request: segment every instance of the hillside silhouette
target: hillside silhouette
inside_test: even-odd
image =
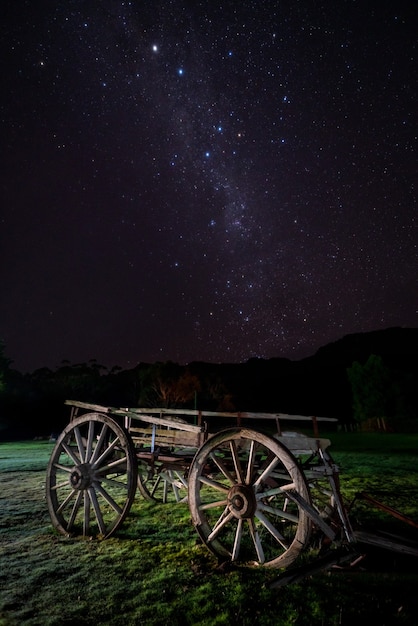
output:
[[[416,382],[418,375],[418,328],[397,328],[352,334],[320,348],[313,356],[297,361],[280,358],[263,359],[251,358],[247,362],[216,364],[196,361],[186,365],[171,363],[139,363],[134,369],[124,370],[116,366],[109,371],[92,360],[89,364],[70,365],[67,361],[55,371],[45,368],[24,375],[10,369],[4,378],[6,384],[0,397],[0,433],[3,438],[24,436],[47,435],[51,432],[59,432],[69,421],[68,407],[63,406],[66,399],[81,400],[108,406],[161,406],[161,396],[155,395],[156,379],[168,386],[182,384],[188,393],[176,397],[176,401],[166,405],[209,410],[270,412],[335,417],[341,423],[350,424],[353,420],[353,394],[347,371],[354,363],[365,364],[372,354],[381,358],[386,373],[397,396],[392,413],[401,425],[400,412],[404,421],[418,430],[418,392]]]
[[[351,420],[351,390],[346,371],[354,362],[365,363],[370,355],[380,356],[393,375],[402,378],[416,377],[418,373],[418,329],[398,327],[364,333],[358,333],[345,336],[341,339],[322,347],[312,356],[298,361],[276,358],[266,360],[254,358],[243,364],[227,365],[218,365],[219,372],[226,385],[239,400],[239,408],[243,410],[278,411],[294,414],[317,415],[336,417],[344,421]]]

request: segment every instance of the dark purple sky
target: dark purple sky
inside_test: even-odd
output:
[[[1,4],[1,161],[0,266],[1,287],[0,336],[15,367],[23,371],[58,366],[64,358],[76,363],[95,358],[103,365],[132,367],[139,361],[173,360],[183,363],[195,360],[239,362],[254,356],[300,358],[347,334],[397,326],[417,327],[418,308],[417,217],[417,31],[417,2],[320,0],[316,2],[274,1],[185,2],[104,0],[100,2],[12,0]]]

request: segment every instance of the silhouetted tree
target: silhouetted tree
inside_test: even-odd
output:
[[[390,414],[388,414],[392,388],[390,372],[384,365],[382,357],[371,354],[364,365],[356,361],[347,370],[348,377],[351,385],[353,416],[358,423],[363,423],[374,419],[380,428],[386,429],[386,420]]]
[[[195,396],[201,389],[200,382],[197,376],[193,375],[188,369],[170,361],[164,363],[158,362],[149,366],[149,368],[140,372],[141,384],[141,391],[139,399],[139,406],[145,406],[156,407],[160,406],[166,408],[184,407],[193,403]]]

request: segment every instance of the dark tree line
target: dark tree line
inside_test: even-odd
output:
[[[4,345],[0,343],[0,438],[43,436],[59,432],[68,423],[69,411],[64,402],[67,398],[110,406],[134,407],[138,406],[184,408],[226,411],[254,411],[337,417],[342,424],[355,424],[391,430],[418,430],[418,391],[416,383],[418,371],[414,352],[418,333],[414,331],[405,341],[409,347],[413,336],[415,343],[410,354],[395,354],[393,348],[378,351],[380,345],[362,338],[360,350],[357,336],[351,341],[343,340],[320,350],[314,357],[295,362],[284,359],[254,359],[238,364],[213,364],[196,362],[183,366],[173,362],[141,363],[128,371],[116,366],[109,369],[92,360],[87,363],[73,364],[64,360],[56,370],[41,368],[29,374],[22,374],[12,368],[12,364],[6,353]],[[399,351],[399,334],[389,335],[391,345]]]
[[[374,430],[403,430],[412,428],[416,419],[416,377],[410,373],[406,374],[393,370],[386,366],[382,357],[373,354],[362,364],[356,361],[347,370],[348,378],[350,383],[352,400],[352,415],[355,422],[367,428]]]

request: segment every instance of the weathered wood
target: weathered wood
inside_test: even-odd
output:
[[[58,531],[65,535],[81,535],[98,538],[111,536],[122,523],[129,511],[135,496],[137,476],[137,465],[134,447],[130,436],[115,420],[101,412],[93,411],[73,420],[64,430],[58,438],[48,465],[46,481],[46,499],[52,522]]]
[[[248,428],[232,428],[215,433],[197,452],[189,471],[189,506],[193,522],[199,535],[208,548],[222,559],[274,567],[285,567],[294,561],[308,541],[311,523],[307,512],[310,502],[309,490],[302,473],[291,454],[272,437]],[[305,507],[294,505],[290,499],[290,493],[299,495]]]
[[[382,510],[392,516],[417,529],[418,529],[418,523],[410,518],[404,515],[398,511],[388,505],[381,502],[369,495],[363,492],[359,492],[356,494],[356,498],[365,500],[374,506]]]
[[[177,502],[180,498],[179,490],[189,491],[189,504],[193,522],[204,543],[219,556],[234,561],[241,560],[240,549],[254,551],[253,562],[270,567],[287,567],[307,544],[311,525],[315,525],[332,541],[338,534],[311,502],[310,490],[318,477],[328,479],[335,515],[344,534],[343,548],[367,544],[418,557],[418,546],[406,544],[394,537],[385,537],[352,530],[339,489],[338,470],[327,451],[330,441],[319,437],[318,423],[336,423],[337,418],[259,412],[222,412],[188,409],[112,407],[74,400],[66,400],[65,404],[71,407],[71,421],[59,438],[48,469],[48,505],[54,525],[62,532],[71,533],[77,516],[84,517],[82,533],[86,534],[96,519],[100,535],[109,536],[119,526],[133,501],[136,480],[142,494],[150,499],[166,501],[169,487],[174,490]],[[311,422],[314,437],[294,432],[282,432],[281,425],[286,422]],[[415,527],[417,523],[369,496],[358,494],[363,499]],[[252,429],[254,423],[265,421],[275,426],[277,434],[273,437]],[[209,439],[211,418],[223,418],[229,429],[219,431],[219,421],[212,421],[216,428]],[[107,490],[108,483],[113,489],[122,488],[121,505]],[[317,566],[325,567],[342,555],[336,554]],[[109,524],[102,512],[109,509],[114,518]],[[294,456],[309,456],[302,464],[295,463]],[[298,580],[297,572],[286,579]],[[248,427],[242,427],[243,420],[250,420]],[[282,579],[272,587],[283,585]]]
[[[134,413],[138,413],[168,415],[180,415],[210,417],[221,417],[237,419],[268,420],[279,418],[277,419],[292,421],[311,421],[314,419],[321,422],[338,422],[337,418],[297,415],[278,413],[254,412],[217,412],[192,409],[179,409],[157,408],[127,408],[124,410]]]
[[[130,434],[135,444],[141,444],[148,445],[153,447],[158,446],[164,447],[183,446],[197,448],[203,443],[203,432],[189,432],[186,430],[156,428],[152,427],[148,428],[130,427]]]
[[[132,420],[139,420],[151,424],[155,424],[174,428],[181,430],[198,433],[203,433],[207,426],[202,424],[202,418],[224,418],[234,421],[240,427],[242,420],[263,421],[275,421],[277,433],[281,435],[280,421],[307,422],[312,422],[315,437],[319,440],[318,422],[337,422],[337,418],[285,414],[281,413],[249,412],[226,412],[204,411],[193,409],[145,408],[146,407],[123,408],[109,407],[96,404],[66,399],[65,404],[73,407],[72,420],[80,409],[99,412],[124,418],[126,427],[131,430]],[[183,417],[193,417],[195,424],[188,423]],[[293,450],[297,451],[296,442],[288,441]],[[320,440],[320,445],[328,446],[327,440]],[[313,443],[311,443],[309,449],[312,449]]]
[[[418,544],[412,545],[405,543],[402,538],[394,537],[395,538],[384,537],[377,534],[356,530],[354,533],[355,539],[358,543],[370,545],[388,550],[392,552],[418,557]]]
[[[297,433],[283,433],[281,436],[275,435],[274,438],[278,440],[296,455],[296,456],[311,453],[317,452],[320,447],[323,450],[330,446],[331,442],[327,439],[320,439],[308,437]]]
[[[64,405],[67,405],[75,407],[103,413],[110,413],[111,409],[110,407],[107,407],[100,405],[89,403],[78,401],[70,400],[66,400]]]
[[[150,424],[155,424],[159,426],[164,426],[182,431],[186,431],[194,433],[201,433],[206,429],[202,426],[193,425],[186,422],[180,422],[180,421],[171,419],[167,416],[163,418],[157,416],[146,414],[137,415],[131,411],[123,411],[116,410],[112,411],[112,415],[118,415],[127,417],[134,420],[137,422],[144,422]],[[129,430],[131,430],[131,426],[129,424]]]

